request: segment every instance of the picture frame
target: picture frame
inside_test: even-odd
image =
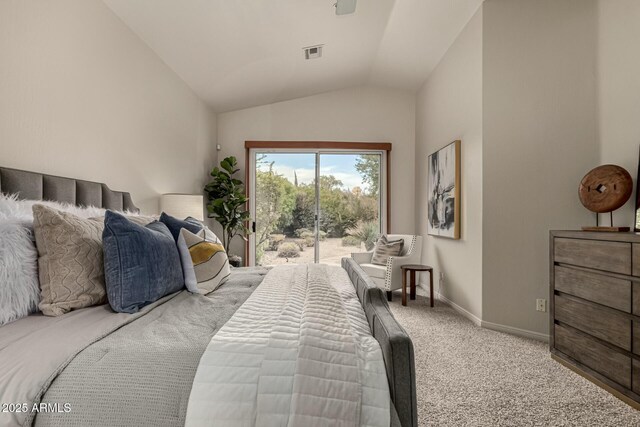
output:
[[[460,181],[461,173],[461,140],[456,140],[428,156],[427,187],[427,205],[428,215],[427,234],[439,237],[454,239],[460,239],[461,213],[461,185]]]

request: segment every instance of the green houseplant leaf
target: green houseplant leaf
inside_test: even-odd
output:
[[[250,214],[246,209],[248,199],[245,194],[244,185],[241,180],[233,177],[239,170],[236,157],[231,156],[222,160],[219,167],[215,166],[210,173],[212,180],[204,188],[208,200],[207,207],[208,217],[218,222],[223,227],[223,234],[222,238],[225,249],[228,254],[231,241],[236,235],[247,241],[251,232],[246,223],[251,220]]]

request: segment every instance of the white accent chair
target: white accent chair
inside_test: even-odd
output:
[[[361,253],[352,253],[351,257],[367,274],[378,287],[386,291],[388,300],[392,301],[392,291],[398,289],[402,289],[402,277],[401,266],[409,264],[421,264],[422,237],[415,235],[404,235],[390,234],[386,237],[391,241],[400,239],[404,240],[403,248],[399,256],[393,257],[389,257],[386,266],[373,264],[371,263],[373,251]]]

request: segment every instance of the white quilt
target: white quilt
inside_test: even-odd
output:
[[[188,404],[186,426],[390,426],[390,399],[384,363],[379,345],[372,335],[358,298],[345,270],[339,267],[311,264],[298,266],[280,266],[271,270],[254,293],[212,339],[200,361]]]

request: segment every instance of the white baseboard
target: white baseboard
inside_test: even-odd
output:
[[[478,326],[481,326],[482,320],[476,316],[472,313],[448,299],[438,292],[434,292],[435,298],[443,302],[451,307],[460,314],[465,317]],[[429,291],[429,286],[422,283],[420,283],[417,285],[428,293]]]
[[[544,342],[549,342],[549,335],[532,331],[504,325],[485,321],[481,321],[481,326],[485,328],[514,335],[536,340]]]
[[[549,342],[549,335],[510,326],[484,321],[475,315],[447,298],[439,293],[435,293],[435,297],[449,306],[476,325],[488,329],[523,337],[545,342]],[[429,292],[429,286],[419,282],[418,286],[424,291]]]

